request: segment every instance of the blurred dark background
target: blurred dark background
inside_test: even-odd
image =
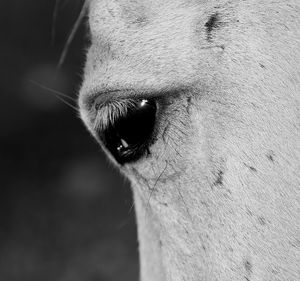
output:
[[[0,97],[0,273],[0,281],[51,281],[115,281],[138,280],[138,267],[136,229],[130,189],[127,182],[112,168],[95,142],[84,127],[76,111],[62,102],[53,91],[38,86],[29,81],[34,81],[44,86],[68,95],[64,99],[74,105],[80,85],[87,44],[87,33],[84,22],[80,26],[70,47],[63,65],[57,70],[57,65],[64,46],[83,5],[83,0],[12,0],[0,2],[0,28],[1,32],[0,57],[1,90]]]

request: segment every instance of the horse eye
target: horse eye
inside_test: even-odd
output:
[[[157,107],[156,101],[152,99],[133,99],[125,105],[124,113],[119,115],[108,122],[107,126],[103,131],[98,134],[106,147],[118,162],[122,164],[135,161],[142,157],[149,150],[148,148],[152,140],[155,126]],[[116,110],[122,110],[120,109],[115,109]]]

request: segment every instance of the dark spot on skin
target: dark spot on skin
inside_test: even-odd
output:
[[[168,204],[164,202],[159,202],[159,204],[164,205],[162,206],[168,207]]]
[[[259,64],[261,68],[265,68],[265,65],[264,65],[260,63]]]
[[[159,238],[159,247],[161,248],[163,244],[161,240]]]
[[[220,25],[220,18],[218,13],[214,13],[216,14],[211,15],[209,19],[205,24],[206,32],[207,36],[207,40],[210,41],[212,40],[212,33],[213,29],[218,28]]]
[[[132,21],[132,24],[141,25],[145,25],[147,22],[148,21],[146,17],[144,16],[140,17],[139,17]]]
[[[256,108],[258,108],[258,107],[255,103],[251,102],[251,105]]]
[[[187,97],[187,103],[190,104],[191,102],[191,97]]]
[[[280,268],[274,265],[272,265],[266,269],[271,272],[272,272],[273,275],[278,275],[280,272],[281,271]],[[276,280],[278,280],[277,278]]]
[[[250,261],[248,260],[247,259],[244,263],[244,266],[247,272],[250,274],[252,273],[252,265]]]
[[[250,279],[249,278],[245,276],[245,280],[250,281]]]
[[[298,239],[296,239],[292,241],[289,241],[289,243],[292,247],[296,248],[300,248],[300,240]]]
[[[190,108],[192,104],[192,98],[191,97],[187,97],[187,111],[190,115],[191,111],[190,113]]]
[[[261,216],[262,217],[258,217],[258,220],[261,225],[265,225],[266,223],[266,219],[265,218]]]
[[[211,33],[213,29],[217,27],[218,26],[219,18],[219,17],[218,13],[214,13],[216,14],[213,14],[205,24],[205,26],[207,30],[208,33]]]
[[[132,5],[122,5],[121,3],[122,9],[121,15],[128,28],[135,27],[142,27],[148,24],[149,23],[149,19],[147,9],[142,5],[138,4],[138,0],[136,4],[132,3]]]
[[[257,172],[257,169],[255,167],[248,165],[245,163],[243,164],[252,171],[255,172]]]
[[[247,209],[247,213],[249,216],[253,216],[253,212],[252,214],[251,210]]]
[[[223,178],[224,172],[221,170],[218,171],[217,179],[215,181],[213,185],[215,186],[219,185],[223,185]]]
[[[265,156],[272,162],[274,162],[274,157],[275,155],[273,151],[271,151]]]

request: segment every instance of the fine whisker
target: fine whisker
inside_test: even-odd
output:
[[[29,80],[30,83],[42,89],[52,93],[56,96],[55,97],[71,108],[78,112],[78,108],[69,102],[64,99],[64,98],[68,98],[69,99],[73,102],[76,103],[76,100],[73,98],[58,91],[50,88],[44,85],[40,84],[40,83],[33,80]]]
[[[68,51],[73,40],[85,15],[89,2],[90,1],[84,1],[84,3],[80,12],[77,18],[69,35],[67,39],[61,54],[57,65],[57,69],[60,69],[64,62],[66,58]]]
[[[54,89],[48,87],[38,82],[33,80],[29,80],[29,82],[39,87],[40,87],[40,88],[53,93],[62,97],[69,99],[74,102],[76,103],[77,102],[76,99],[73,98],[65,94]]]
[[[193,221],[192,217],[189,211],[189,209],[186,203],[180,190],[178,186],[175,184],[175,188],[176,188],[179,195],[185,207],[187,213],[191,221],[192,223]]]
[[[150,205],[150,200],[157,184],[160,178],[161,178],[165,171],[168,165],[168,163],[166,160],[166,164],[164,168],[157,178],[151,190],[150,191],[150,192],[148,200],[146,209],[148,209]]]
[[[52,47],[55,43],[56,33],[56,25],[58,13],[59,6],[61,1],[60,0],[56,0],[55,3],[53,14],[52,22],[51,35],[51,41]]]
[[[62,98],[59,96],[57,95],[55,96],[65,104],[77,112],[79,112],[78,108],[74,106],[73,105]]]

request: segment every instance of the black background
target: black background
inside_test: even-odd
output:
[[[78,112],[65,104],[51,91],[32,84],[32,80],[75,99],[81,82],[87,42],[87,32],[84,24],[81,25],[69,49],[65,62],[58,71],[57,65],[64,46],[83,4],[81,0],[12,0],[0,2],[0,28],[1,32],[0,57],[1,92],[0,97],[0,271],[0,281],[30,280],[45,281],[84,281],[137,280],[138,272],[138,259],[134,213],[131,209],[132,201],[128,184],[109,163],[78,117]],[[63,97],[74,105],[76,101]],[[55,14],[55,2],[59,8]]]

